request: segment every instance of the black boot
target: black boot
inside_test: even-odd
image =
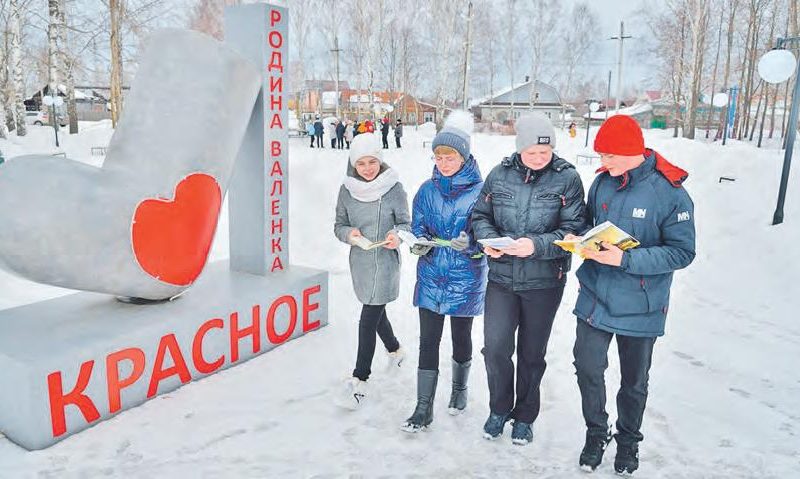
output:
[[[585,444],[580,456],[579,463],[581,468],[589,472],[593,471],[601,464],[605,450],[612,437],[610,427],[605,435],[590,434],[587,430]]]
[[[638,469],[639,464],[638,443],[626,444],[622,444],[617,441],[617,449],[614,464],[614,469],[617,474],[621,474],[630,475]]]
[[[418,369],[417,386],[417,402],[416,407],[413,413],[401,427],[404,431],[414,433],[429,426],[432,422],[433,418],[433,406],[438,378],[438,371]]]
[[[454,360],[452,362],[452,390],[448,408],[448,412],[452,415],[457,415],[462,413],[465,409],[467,405],[468,389],[467,385],[469,373],[471,365],[471,359],[463,363],[459,363]]]

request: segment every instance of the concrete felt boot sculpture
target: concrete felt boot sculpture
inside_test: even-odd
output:
[[[123,115],[108,147],[106,161],[101,168],[50,156],[21,156],[5,163],[0,170],[0,265],[30,280],[63,287],[152,300],[167,299],[181,293],[197,279],[206,263],[229,178],[261,84],[261,76],[256,66],[231,48],[203,34],[182,30],[164,30],[151,37],[126,102]]]

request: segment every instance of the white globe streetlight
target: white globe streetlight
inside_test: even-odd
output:
[[[762,56],[758,64],[758,73],[763,80],[769,83],[778,83],[788,80],[796,69],[797,61],[792,53],[783,49],[787,43],[795,43],[800,41],[800,37],[779,38],[777,42],[777,48]],[[798,101],[800,97],[800,82],[796,76],[788,125],[785,154],[777,204],[773,217],[773,225],[779,224],[783,222],[784,213],[783,209],[784,205],[797,126]]]

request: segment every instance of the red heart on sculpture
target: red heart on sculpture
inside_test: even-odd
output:
[[[189,285],[199,276],[206,262],[216,228],[222,200],[220,188],[215,178],[206,174],[196,173],[188,176],[179,182],[175,189],[174,200],[148,198],[139,203],[133,216],[132,235],[132,244],[135,256],[142,269],[155,278],[169,284],[183,286]]]

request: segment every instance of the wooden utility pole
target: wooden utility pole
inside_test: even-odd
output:
[[[336,107],[336,118],[340,120],[340,103],[339,84],[340,76],[339,59],[339,55],[342,50],[339,48],[338,41],[338,34],[334,34],[334,48],[330,50],[335,56],[335,61],[336,77],[335,81]]]
[[[624,32],[624,22],[620,20],[620,32],[618,36],[612,37],[609,39],[615,40],[619,40],[618,55],[618,73],[616,97],[616,111],[618,112],[620,108],[622,89],[623,67],[624,39],[632,38],[630,35],[626,36]]]

